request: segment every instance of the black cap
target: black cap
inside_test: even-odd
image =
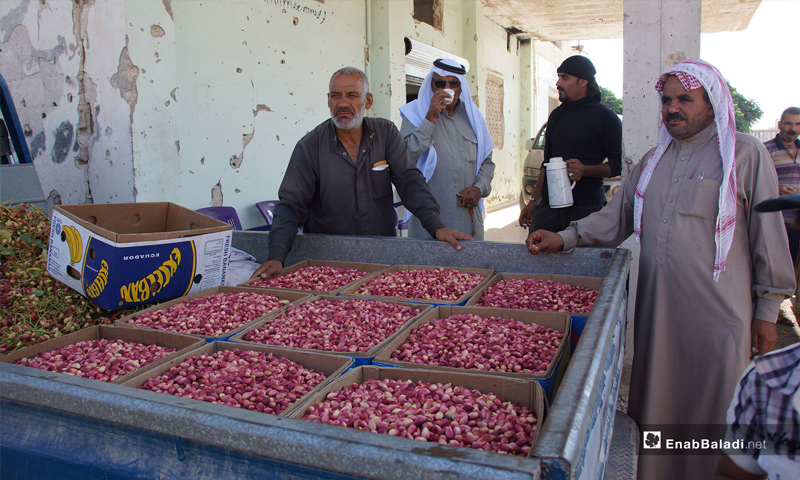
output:
[[[755,210],[759,212],[767,212],[796,209],[800,208],[800,193],[793,193],[772,198],[761,202],[754,207]]]
[[[557,73],[565,73],[586,80],[593,80],[596,73],[596,70],[593,64],[587,57],[580,55],[574,55],[564,60],[557,70]]]
[[[466,70],[464,66],[452,60],[448,59],[443,59],[441,58],[434,61],[433,65],[444,70],[457,74],[464,75],[466,74]]]

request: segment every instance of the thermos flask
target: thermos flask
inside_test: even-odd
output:
[[[562,157],[554,157],[549,160],[546,170],[549,203],[551,208],[565,208],[573,205],[573,201],[572,190],[575,186],[575,182],[570,182],[567,171],[567,166]]]

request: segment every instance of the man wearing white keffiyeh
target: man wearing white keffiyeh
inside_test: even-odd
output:
[[[464,66],[450,59],[437,59],[420,87],[419,98],[399,108],[403,119],[400,131],[408,146],[409,152],[423,174],[430,189],[440,206],[441,218],[448,227],[473,237],[477,240],[483,240],[484,231],[483,224],[485,212],[482,199],[490,194],[495,165],[492,160],[493,142],[484,118],[472,100]],[[416,217],[411,217],[409,224],[409,237],[424,238],[430,237]]]
[[[719,439],[724,432],[726,407],[737,381],[753,355],[771,351],[776,339],[776,322],[781,302],[794,291],[793,268],[780,214],[756,213],[753,206],[778,194],[777,177],[768,152],[756,137],[735,132],[734,107],[726,82],[714,66],[694,58],[667,69],[657,81],[662,117],[658,147],[648,152],[624,180],[623,188],[604,209],[574,223],[558,234],[541,230],[531,233],[526,243],[533,254],[590,245],[616,246],[634,233],[641,249],[634,320],[634,354],[628,412],[643,430],[661,430],[665,439],[676,432],[690,439]],[[717,459],[715,455],[691,455],[698,452],[684,451],[679,455],[640,455],[639,479],[711,479]]]

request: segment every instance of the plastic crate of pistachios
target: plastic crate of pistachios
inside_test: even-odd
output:
[[[277,314],[268,316],[239,333],[231,337],[231,341],[254,345],[259,344],[294,349],[310,350],[353,357],[359,365],[368,364],[375,353],[403,331],[419,317],[430,309],[429,305],[384,300],[335,296],[314,296],[289,307]]]
[[[10,353],[0,357],[0,362],[13,363],[19,365],[112,383],[120,383],[203,344],[203,340],[196,337],[174,333],[110,325],[100,325],[91,327]]]
[[[349,262],[311,259],[300,262],[285,268],[275,276],[267,279],[260,278],[250,279],[239,286],[262,288],[281,289],[310,293],[316,295],[335,295],[356,282],[383,270],[388,269],[389,265],[358,262]]]
[[[166,394],[219,405],[284,416],[290,413],[310,396],[335,379],[353,365],[353,360],[347,357],[329,355],[317,352],[292,351],[268,346],[243,345],[230,342],[217,341],[206,343],[143,374],[128,379],[123,385],[161,394]]]
[[[395,265],[378,274],[362,280],[343,290],[340,295],[375,298],[435,305],[462,305],[476,292],[490,280],[495,271],[488,269],[410,265]]]
[[[538,311],[567,312],[572,318],[572,331],[571,344],[576,346],[602,286],[603,278],[547,274],[508,273],[502,272],[497,274],[488,282],[467,302],[466,306],[505,308]]]
[[[458,457],[461,448],[470,448],[523,457],[528,457],[538,438],[538,432],[546,420],[547,402],[539,383],[497,376],[427,370],[361,366],[347,372],[326,386],[294,410],[289,416],[320,424],[320,434],[324,434],[326,428],[345,427],[361,431],[366,445],[369,441],[366,436],[380,434],[394,437],[396,442],[415,441],[431,442],[444,448],[435,455]]]
[[[299,292],[239,287],[216,287],[154,306],[127,316],[114,323],[120,325],[181,333],[196,336],[210,341],[226,339],[252,325],[265,316],[275,313],[289,305],[310,298],[309,294]]]
[[[521,379],[535,380],[541,384],[549,401],[554,397],[570,355],[571,318],[568,314],[560,312],[542,312],[480,307],[439,306],[423,314],[375,354],[372,364],[382,364],[410,368],[416,368],[506,376]]]

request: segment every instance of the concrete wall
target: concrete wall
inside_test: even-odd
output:
[[[488,207],[518,198],[522,146],[543,121],[541,92],[556,82],[548,64],[555,45],[544,54],[527,52],[522,56],[515,36],[508,41],[506,30],[485,18],[481,0],[443,2],[441,30],[412,19],[413,0],[359,0],[322,2],[311,0],[46,0],[3,0],[0,5],[0,70],[10,85],[45,194],[61,197],[62,203],[171,201],[193,209],[221,204],[236,206],[246,229],[263,223],[253,203],[274,198],[296,141],[329,115],[326,103],[327,81],[333,70],[349,64],[368,71],[376,104],[369,115],[389,118],[400,124],[398,109],[405,102],[404,35],[468,59],[472,67],[468,74],[473,97],[482,109],[486,104],[485,84],[490,75],[503,79],[504,147],[495,149],[496,174]],[[536,96],[520,90],[536,82]]]

